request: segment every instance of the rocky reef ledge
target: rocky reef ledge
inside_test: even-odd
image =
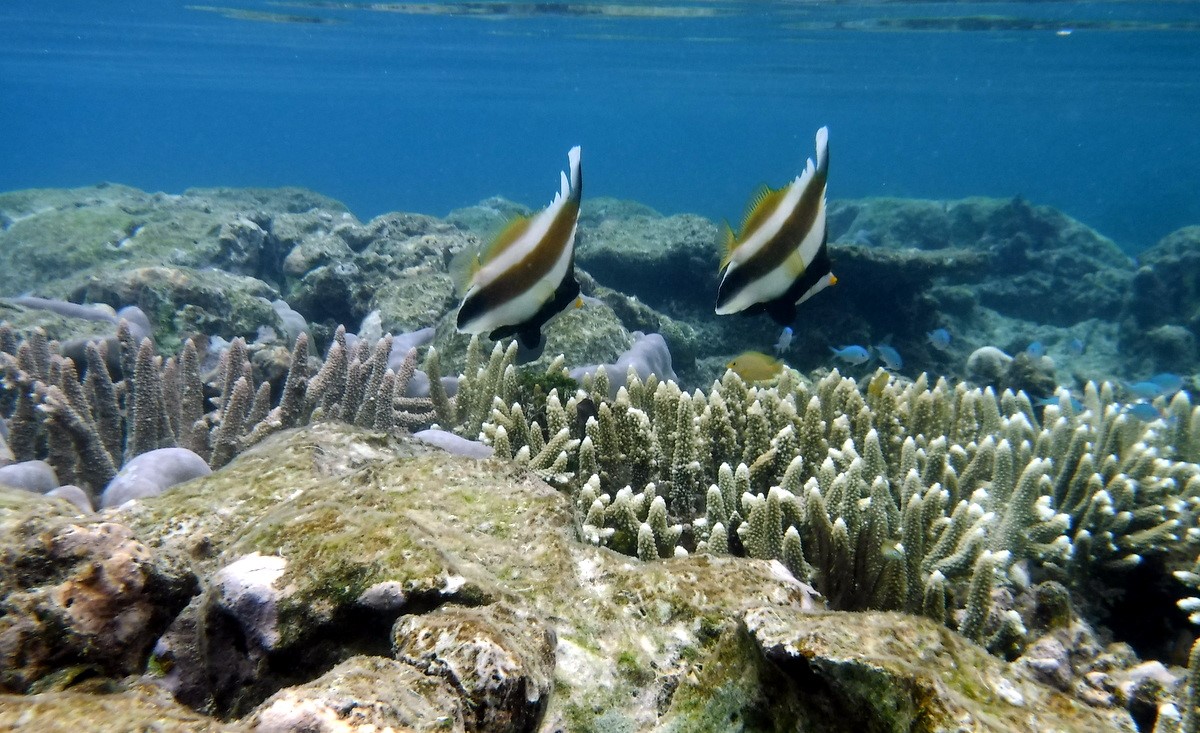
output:
[[[0,659],[6,688],[35,694],[0,696],[0,727],[6,730],[367,731],[703,731],[730,730],[876,731],[1137,731],[1125,708],[1089,705],[1036,679],[1027,660],[1007,663],[929,619],[890,613],[835,613],[778,562],[699,554],[647,563],[578,541],[569,498],[514,463],[456,457],[413,440],[333,423],[318,423],[272,436],[219,471],[161,495],[87,516],[66,502],[0,489]],[[1112,664],[1113,678],[1132,688],[1141,678]]]

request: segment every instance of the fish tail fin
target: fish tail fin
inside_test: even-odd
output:
[[[574,146],[568,153],[570,176],[569,183],[565,175],[563,177],[563,183],[564,195],[569,195],[573,200],[577,201],[581,200],[582,188],[581,146]]]
[[[718,240],[721,256],[720,269],[725,270],[731,262],[733,253],[736,248],[736,237],[728,221],[724,221],[718,232]]]

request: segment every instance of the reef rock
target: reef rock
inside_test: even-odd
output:
[[[154,554],[124,525],[100,518],[80,519],[71,505],[16,491],[0,488],[0,689],[25,692],[35,685],[47,686],[55,676],[86,668],[93,674],[117,677],[142,672],[154,641],[197,589],[193,574]]]
[[[886,613],[855,614],[854,622],[846,623],[846,614],[798,614],[779,608],[750,610],[743,619],[750,636],[766,660],[777,667],[795,696],[815,688],[827,695],[826,703],[840,714],[839,730],[993,731],[1000,733],[1055,731],[1137,731],[1126,712],[1096,709],[1056,691],[926,618]]]
[[[940,250],[956,248],[976,250],[991,257],[991,267],[980,277],[959,281],[973,283],[980,303],[1007,316],[1064,326],[1095,317],[1111,317],[1123,304],[1132,271],[1132,261],[1115,244],[1088,227],[1051,207],[1032,205],[1021,199],[968,198],[963,200],[939,202],[917,200],[871,199],[830,203],[830,239],[888,249],[907,248]]]
[[[531,614],[500,603],[474,608],[443,607],[431,613],[400,618],[393,630],[393,649],[396,657],[432,677],[441,677],[465,696],[465,730],[486,733],[516,733],[535,729],[546,710],[554,679],[556,637],[552,629]]]
[[[274,281],[278,268],[274,232],[274,217],[297,216],[336,221],[347,209],[332,199],[298,188],[258,189],[190,189],[179,195],[148,193],[126,186],[104,184],[74,189],[33,189],[0,194],[0,219],[7,223],[0,232],[0,271],[7,275],[0,283],[0,295],[36,291],[60,279],[86,270],[99,273],[149,265],[169,265],[202,268],[215,265],[233,272]]]
[[[1155,246],[1139,255],[1140,267],[1133,279],[1131,291],[1121,319],[1120,345],[1131,372],[1174,371],[1192,371],[1200,354],[1196,344],[1200,341],[1200,226],[1192,226],[1174,232],[1165,237]]]
[[[70,276],[48,287],[46,292],[62,295],[73,301],[136,304],[151,319],[157,342],[164,348],[173,349],[190,333],[202,333],[231,339],[238,335],[253,339],[262,325],[271,326],[280,332],[286,331],[270,302],[279,297],[278,291],[263,281],[251,277],[231,274],[217,269],[198,269],[186,267],[149,266],[125,270],[113,269]]]
[[[663,216],[642,214],[628,217],[606,217],[592,222],[580,221],[576,263],[591,274],[599,283],[636,297],[655,308],[684,305],[710,309],[718,282],[719,253],[716,247],[716,226],[706,219],[693,215]]]

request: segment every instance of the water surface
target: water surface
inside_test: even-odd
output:
[[[896,2],[442,3],[240,2],[218,6],[177,3],[56,3],[9,0],[0,11],[0,190],[116,181],[151,190],[178,191],[191,186],[306,186],[342,200],[362,219],[391,209],[443,214],[496,193],[539,206],[553,193],[569,146],[583,144],[588,195],[637,199],[667,213],[684,212],[736,219],[756,185],[789,180],[812,152],[812,134],[823,123],[831,128],[831,196],[1016,196],[1060,207],[1134,252],[1179,226],[1199,223],[1200,5],[1192,2],[900,3]]]

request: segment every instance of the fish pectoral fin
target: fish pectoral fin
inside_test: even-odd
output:
[[[785,271],[792,280],[796,280],[803,276],[806,269],[805,264],[799,250],[795,250],[788,256],[784,262]]]
[[[451,259],[448,269],[457,296],[461,299],[465,297],[475,276],[481,268],[481,263],[478,248],[469,246],[462,250]]]
[[[725,270],[729,265],[736,247],[736,235],[727,221],[725,221],[719,230],[718,235],[719,248],[722,254],[720,264],[720,270]]]

